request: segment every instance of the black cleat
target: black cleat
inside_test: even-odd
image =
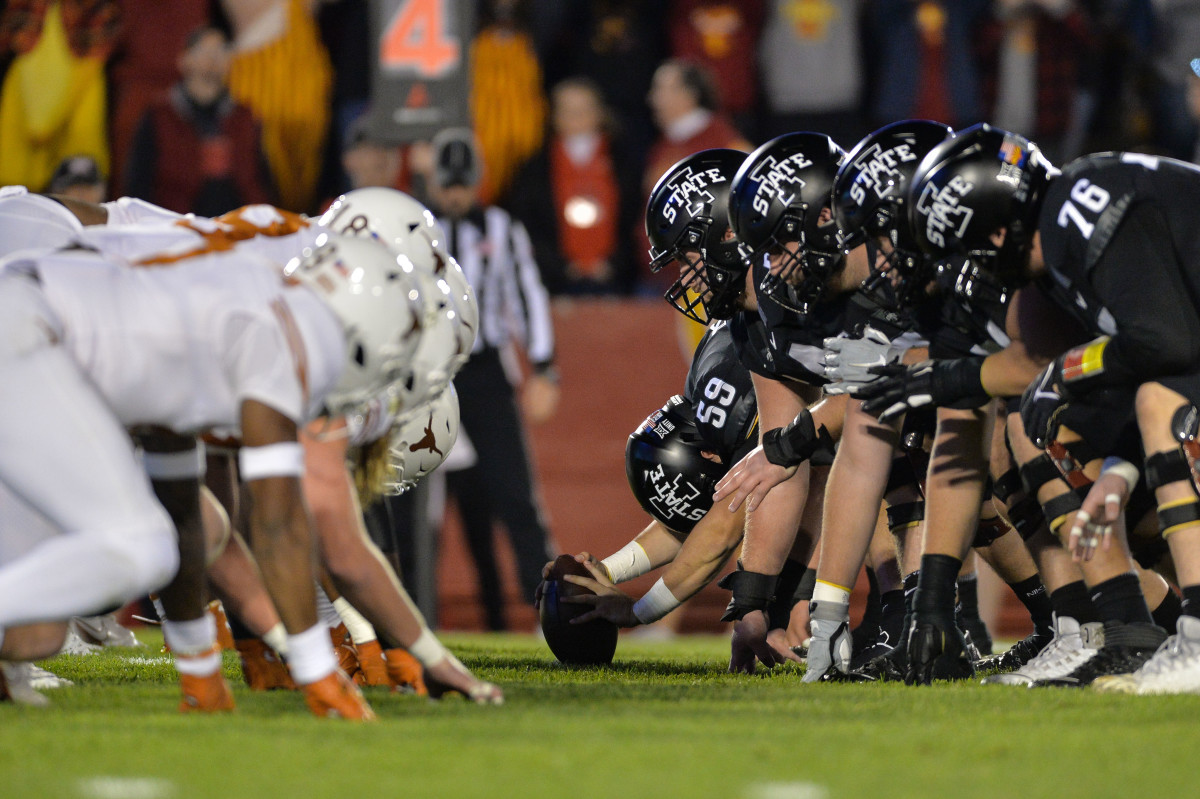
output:
[[[1003,653],[997,654],[975,661],[974,666],[976,670],[982,672],[1001,673],[1013,671],[1022,667],[1042,651],[1050,642],[1054,638],[1051,632],[1035,631],[1028,636],[1015,644]]]

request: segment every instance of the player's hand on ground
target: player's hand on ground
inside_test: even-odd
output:
[[[797,654],[794,648],[798,643],[794,644],[786,629],[780,628],[774,628],[767,633],[767,642],[777,655],[781,656],[786,661],[790,661],[802,665],[805,661]]]
[[[458,693],[477,704],[490,705],[504,704],[504,694],[498,686],[476,678],[453,654],[448,654],[445,658],[425,669],[424,680],[430,696],[435,699],[440,699],[448,693]]]
[[[754,674],[756,667],[756,661],[769,669],[786,662],[786,658],[777,652],[767,641],[768,623],[766,614],[762,611],[752,611],[734,624],[731,640],[731,656],[729,669],[730,673],[739,673]]]
[[[584,565],[591,574],[591,578],[574,575],[564,575],[563,580],[588,589],[594,593],[590,595],[562,596],[560,602],[570,604],[590,605],[592,609],[571,620],[572,624],[583,623],[597,619],[606,619],[621,627],[633,627],[640,623],[632,610],[634,603],[633,598],[616,588],[609,578],[603,565],[587,553],[582,553],[575,558]]]
[[[1114,526],[1121,518],[1130,493],[1128,482],[1118,474],[1107,472],[1101,474],[1091,488],[1072,524],[1066,544],[1076,562],[1091,560],[1099,547],[1106,551],[1111,548]]]
[[[717,483],[713,498],[714,502],[719,502],[727,498],[730,500],[729,511],[734,513],[745,501],[747,513],[753,512],[772,488],[794,475],[798,466],[784,467],[769,462],[761,445],[753,450],[732,467],[728,473]]]

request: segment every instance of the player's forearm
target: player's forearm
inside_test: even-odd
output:
[[[801,465],[793,476],[777,486],[765,496],[754,512],[747,517],[745,533],[740,561],[745,571],[771,575],[778,574],[792,549],[807,499],[811,467],[806,463]]]
[[[982,363],[980,374],[980,380],[987,394],[992,397],[1009,397],[1020,396],[1028,385],[1035,380],[1051,359],[1047,357],[1033,355],[1022,341],[1014,341],[1010,346],[985,358]]]
[[[724,567],[742,539],[745,517],[743,509],[731,514],[723,503],[717,503],[690,533],[675,557],[663,572],[663,580],[673,595],[682,602],[694,595],[715,579]]]

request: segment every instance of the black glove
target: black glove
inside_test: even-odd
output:
[[[1069,398],[1063,385],[1062,374],[1063,357],[1061,357],[1047,366],[1035,381],[1027,387],[1021,399],[1020,414],[1026,436],[1039,448],[1045,448],[1048,442],[1054,439],[1058,431],[1060,414],[1067,408]]]
[[[775,428],[764,433],[762,446],[765,456],[770,463],[785,467],[797,466],[819,453],[827,455],[831,461],[834,450],[834,442],[824,424],[818,430],[809,411],[805,409],[800,412],[793,421],[783,428]]]
[[[915,610],[908,646],[905,682],[909,685],[929,685],[934,680],[954,680],[971,678],[975,671],[966,653],[966,640],[951,614],[934,614]]]
[[[721,618],[722,621],[739,621],[749,613],[757,610],[765,611],[774,595],[778,576],[744,571],[739,563],[737,570],[729,574],[718,583],[719,587],[731,590],[733,595],[731,600]]]
[[[927,406],[954,406],[977,407],[987,401],[988,395],[983,388],[980,376],[983,360],[980,356],[945,360],[928,360],[907,367],[901,364],[873,367],[872,371],[883,376],[880,380],[866,385],[853,392],[854,397],[864,400],[863,410],[886,422],[912,409]]]

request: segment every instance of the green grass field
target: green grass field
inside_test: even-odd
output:
[[[110,650],[91,657],[60,657],[45,664],[78,685],[49,693],[54,705],[47,709],[0,705],[0,798],[183,799],[193,797],[581,797],[722,797],[726,799],[989,796],[1019,797],[1195,796],[1200,697],[1141,698],[962,684],[913,689],[895,685],[802,685],[797,668],[749,677],[725,674],[726,638],[686,637],[666,644],[622,640],[612,668],[569,670],[558,665],[543,644],[529,636],[445,635],[466,665],[506,688],[506,706],[477,708],[455,698],[439,703],[370,690],[379,723],[360,726],[312,719],[298,693],[253,694],[242,687],[235,657],[225,656],[239,706],[233,717],[180,716],[174,670],[150,633],[143,636],[153,645],[147,650]]]

